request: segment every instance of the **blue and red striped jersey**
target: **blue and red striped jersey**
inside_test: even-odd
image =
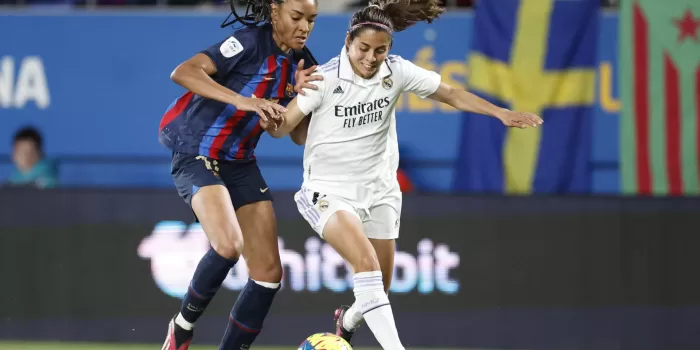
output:
[[[255,159],[254,150],[263,131],[259,124],[259,116],[254,112],[238,111],[235,106],[197,95],[187,91],[170,105],[161,120],[159,136],[159,142],[174,151],[188,154],[201,155],[220,160]],[[301,51],[285,53],[277,46],[272,37],[272,28],[270,24],[238,30],[233,35],[201,52],[209,56],[216,66],[217,72],[212,78],[220,84],[243,96],[270,99],[285,107],[294,96],[294,74],[299,60],[304,58],[307,66],[311,66],[311,60]]]

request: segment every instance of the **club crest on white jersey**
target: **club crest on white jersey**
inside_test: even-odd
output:
[[[440,77],[437,73],[425,70],[398,56],[389,55],[381,64],[375,76],[365,79],[355,74],[344,46],[340,55],[320,66],[314,74],[322,75],[324,80],[316,82],[319,90],[305,90],[306,95],[297,95],[297,105],[304,114],[312,113],[304,154],[305,182],[313,181],[348,185],[342,187],[351,192],[349,196],[356,192],[352,187],[363,187],[384,178],[394,178],[398,164],[398,139],[396,135],[396,117],[395,110],[398,99],[403,92],[410,92],[424,98],[434,93],[440,85]]]

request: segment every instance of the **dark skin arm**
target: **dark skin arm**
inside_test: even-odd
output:
[[[318,88],[316,85],[308,83],[314,81],[319,81],[323,80],[323,77],[319,75],[311,75],[316,69],[318,65],[313,65],[306,69],[302,69],[304,66],[304,59],[302,59],[298,62],[298,66],[295,75],[296,86],[294,87],[294,91],[299,94],[305,95],[304,89],[310,89],[317,90]]]
[[[273,117],[285,112],[286,108],[266,100],[261,99],[244,97],[219,84],[211,78],[217,73],[216,67],[212,61],[207,55],[199,53],[186,61],[177,66],[175,70],[171,73],[171,80],[192,92],[203,97],[212,99],[235,106],[240,110],[246,111],[255,112],[259,115],[261,119],[267,122],[269,117]]]

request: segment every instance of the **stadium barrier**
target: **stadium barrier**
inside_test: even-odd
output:
[[[700,215],[700,199],[647,199],[576,197],[464,197],[437,195],[405,197],[396,258],[396,274],[390,295],[400,333],[407,346],[542,349],[584,348],[607,349],[678,349],[700,347],[700,335],[692,325],[700,324],[700,283],[695,273],[700,263]],[[48,339],[121,342],[162,342],[168,319],[175,313],[198,260],[208,247],[200,227],[191,223],[191,212],[172,190],[67,190],[35,191],[18,189],[0,191],[0,279],[2,287],[0,314],[0,339]],[[338,305],[352,302],[351,274],[337,254],[322,243],[296,211],[291,193],[274,193],[275,205],[279,219],[280,248],[285,269],[284,282],[258,343],[296,345],[308,334],[332,330],[332,312]],[[236,266],[199,324],[197,343],[218,343],[225,326],[228,312],[247,277],[244,264]],[[356,338],[359,345],[376,345],[369,329],[363,329]]]

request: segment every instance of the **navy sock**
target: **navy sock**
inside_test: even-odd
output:
[[[276,293],[279,289],[279,286],[273,289],[262,286],[249,279],[245,287],[240,293],[238,298],[231,312],[228,325],[220,346],[219,350],[234,350],[247,349],[254,341],[262,328],[263,322],[269,311]]]
[[[200,261],[195,272],[183,301],[180,312],[185,320],[191,323],[195,323],[202,314],[227,276],[230,270],[238,260],[230,260],[220,256],[212,247],[203,257]]]

